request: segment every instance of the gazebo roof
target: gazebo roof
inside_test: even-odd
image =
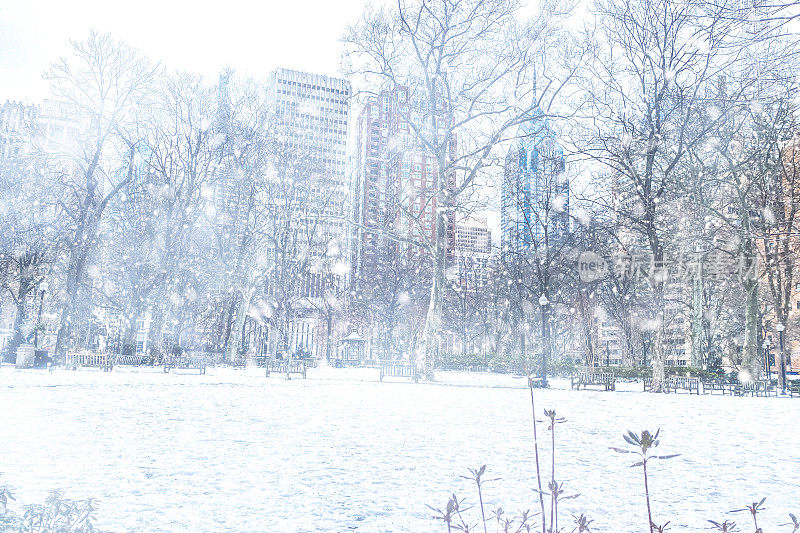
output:
[[[362,338],[361,338],[356,331],[352,331],[348,336],[343,339],[342,338],[342,342],[363,342],[366,340]]]

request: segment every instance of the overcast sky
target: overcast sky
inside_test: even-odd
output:
[[[274,68],[279,66],[326,74],[337,74],[340,48],[338,41],[346,25],[359,17],[369,0],[137,0],[130,2],[115,0],[0,0],[0,102],[10,99],[36,103],[46,96],[47,85],[40,76],[52,61],[68,53],[68,39],[84,40],[91,29],[108,32],[169,67],[203,74],[214,77],[227,65],[257,78],[264,78]]]

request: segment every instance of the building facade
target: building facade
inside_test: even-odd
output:
[[[559,246],[565,242],[569,229],[569,184],[566,178],[563,150],[557,141],[555,132],[539,107],[532,112],[531,118],[522,125],[506,156],[503,181],[501,187],[501,248],[504,253],[525,253],[547,246]]]
[[[447,273],[451,281],[464,289],[483,287],[488,281],[492,251],[492,243],[491,232],[485,217],[469,216],[456,221],[451,265]]]
[[[420,143],[409,121],[416,121],[423,115],[423,105],[408,87],[399,86],[367,98],[356,123],[355,150],[352,186],[354,202],[353,217],[357,230],[353,248],[353,261],[357,275],[374,268],[389,247],[407,253],[419,253],[424,245],[434,241],[436,216],[441,206],[441,191],[452,184],[454,176],[449,176],[441,183],[438,164],[434,155]],[[447,213],[448,257],[452,258],[455,233],[455,215]],[[450,144],[451,157],[455,157],[456,141]]]

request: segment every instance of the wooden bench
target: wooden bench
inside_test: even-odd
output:
[[[692,377],[669,377],[666,379],[665,386],[666,392],[673,392],[677,393],[680,391],[685,391],[689,394],[693,393],[699,395],[700,393],[701,382],[700,378]]]
[[[272,361],[267,363],[266,368],[266,377],[269,377],[271,372],[287,375],[287,378],[293,374],[299,375],[305,380],[307,376],[307,369],[305,361],[293,361],[289,362],[281,361]]]
[[[380,381],[382,382],[385,377],[389,377],[410,378],[416,383],[418,382],[419,378],[418,372],[414,366],[410,364],[400,363],[387,363],[380,366]]]
[[[716,392],[720,392],[724,395],[729,394],[733,395],[736,389],[737,383],[728,379],[716,378],[718,379],[702,379],[703,393],[713,394]]]
[[[528,388],[547,388],[548,385],[545,379],[539,376],[528,375]]]
[[[665,377],[663,385],[663,392],[667,393],[685,391],[691,394],[700,394],[700,388],[701,382],[700,378],[690,377]],[[652,389],[652,377],[645,377],[643,381],[643,390],[646,392]]]
[[[765,397],[773,395],[777,397],[778,393],[777,388],[773,387],[771,383],[766,381],[749,381],[736,384],[734,388],[734,394],[738,396],[747,396],[747,395],[759,397]]]
[[[164,373],[168,373],[173,369],[194,369],[198,370],[198,374],[202,375],[206,374],[206,360],[201,356],[173,355],[172,356],[166,357],[164,361]]]
[[[580,390],[581,386],[585,389],[590,386],[597,386],[602,388],[607,391],[614,391],[616,378],[613,372],[599,372],[587,370],[588,371],[580,371],[575,375],[571,377],[571,389]]]
[[[790,398],[794,398],[796,394],[800,398],[800,380],[788,380],[786,384],[787,386],[787,390],[790,394]]]
[[[145,363],[145,357],[142,355],[129,354],[125,355],[119,354],[114,357],[114,365],[118,365],[139,366]]]
[[[83,353],[68,353],[66,356],[65,366],[76,371],[78,366],[85,367],[99,367],[105,372],[113,370],[113,362],[112,357],[107,354]]]

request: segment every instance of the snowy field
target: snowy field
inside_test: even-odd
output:
[[[318,531],[413,532],[444,531],[425,504],[443,507],[452,492],[476,502],[473,486],[459,476],[486,462],[489,476],[503,478],[486,486],[489,507],[500,505],[509,512],[536,506],[529,391],[522,380],[506,376],[441,372],[437,384],[378,383],[378,370],[310,369],[308,380],[265,378],[260,370],[209,369],[207,376],[118,368],[111,373],[92,371],[18,371],[6,366],[0,369],[0,402],[2,406],[0,482],[10,484],[20,502],[42,501],[50,488],[63,488],[71,498],[94,497],[99,499],[98,527],[114,531]],[[609,451],[608,446],[624,446],[622,430],[662,429],[661,453],[682,453],[678,458],[653,464],[651,485],[655,522],[673,521],[673,532],[706,530],[706,519],[733,519],[744,526],[750,516],[726,514],[766,495],[765,530],[787,522],[787,512],[800,513],[800,400],[644,394],[632,384],[615,393],[554,390],[537,392],[537,409],[554,408],[569,421],[557,427],[557,457],[560,479],[582,496],[564,504],[565,511],[584,512],[595,520],[593,532],[641,532],[646,522],[639,469],[628,468],[632,458]]]

